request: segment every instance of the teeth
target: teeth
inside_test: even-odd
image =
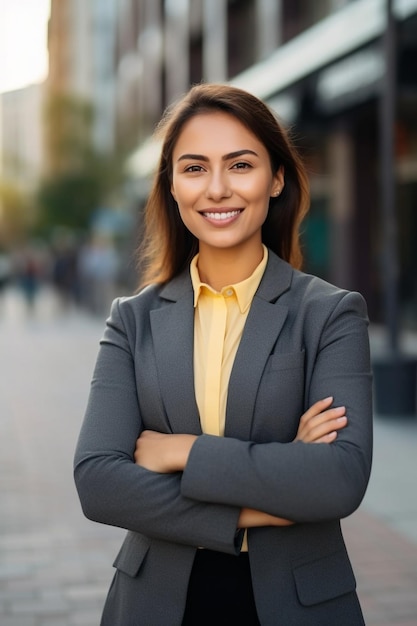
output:
[[[233,210],[235,211],[223,212],[219,213],[215,212],[204,212],[203,215],[208,218],[210,219],[219,220],[219,221],[229,219],[237,215],[242,211],[239,210]]]

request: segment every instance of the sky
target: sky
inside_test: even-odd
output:
[[[46,78],[48,66],[47,47],[47,23],[50,11],[50,0],[0,0],[0,93],[22,88],[30,84],[41,82]]]

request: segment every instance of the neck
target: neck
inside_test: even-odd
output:
[[[238,283],[248,278],[252,274],[263,258],[263,249],[261,244],[251,250],[245,249],[219,249],[207,248],[200,244],[198,263],[198,268],[201,281],[206,283],[216,290],[219,291],[227,285]]]

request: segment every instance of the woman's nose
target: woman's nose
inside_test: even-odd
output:
[[[229,182],[227,177],[224,173],[220,172],[213,172],[208,180],[206,191],[206,197],[218,201],[225,197],[230,197],[231,193]]]

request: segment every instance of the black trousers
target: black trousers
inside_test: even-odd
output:
[[[186,606],[182,626],[231,626],[235,624],[242,626],[260,626],[256,611],[253,594],[248,553],[241,553],[239,557],[204,549],[197,550],[189,582]]]

